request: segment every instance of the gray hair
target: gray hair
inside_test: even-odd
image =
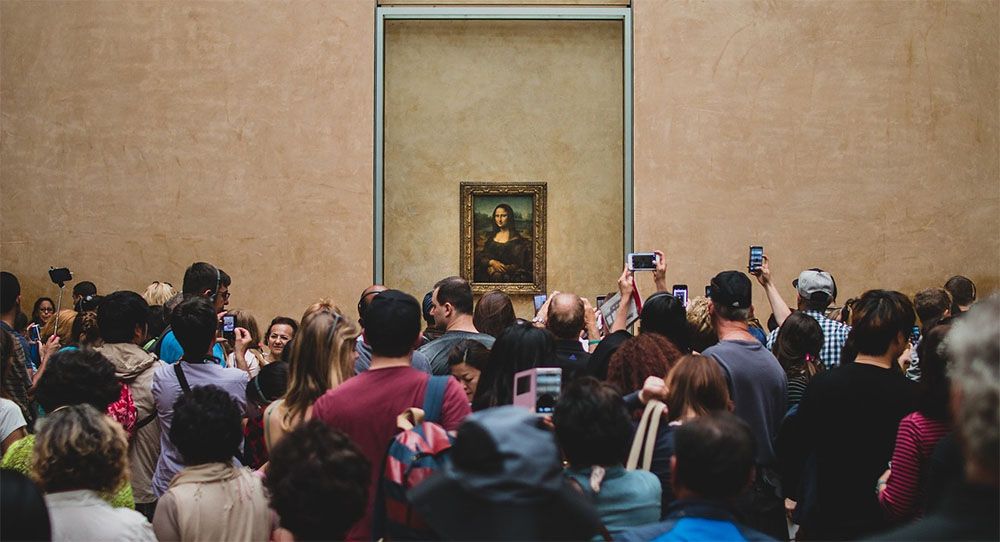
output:
[[[952,362],[949,373],[953,388],[960,390],[962,399],[955,419],[964,444],[966,458],[973,460],[978,466],[995,471],[1000,470],[1000,395],[1000,293],[976,305],[955,322],[944,344],[951,356]]]
[[[729,321],[746,322],[750,316],[750,308],[735,308],[713,302],[716,313],[721,320]]]

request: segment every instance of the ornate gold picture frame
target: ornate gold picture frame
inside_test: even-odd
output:
[[[538,182],[501,184],[463,182],[460,186],[460,249],[461,276],[470,281],[474,293],[485,293],[495,289],[510,294],[545,294],[546,250],[546,184]]]

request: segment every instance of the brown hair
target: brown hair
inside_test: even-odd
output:
[[[641,389],[647,377],[654,376],[665,378],[678,359],[683,355],[668,339],[661,335],[653,333],[643,333],[624,342],[612,356],[609,361],[607,381],[618,388],[620,393],[625,394]]]
[[[125,434],[120,424],[86,404],[61,407],[50,414],[42,423],[34,444],[32,468],[40,484],[46,493],[84,489],[107,493],[116,490],[125,479],[127,466],[127,442]]]
[[[732,407],[726,377],[718,363],[705,356],[692,354],[682,357],[675,365],[666,379],[666,384],[669,391],[669,397],[667,401],[669,421],[674,421],[685,415],[689,408],[699,417],[714,411],[725,410]]]
[[[329,301],[324,300],[310,306],[303,315],[301,327],[293,340],[290,358],[290,372],[288,386],[284,399],[286,414],[282,422],[283,428],[290,429],[294,422],[303,418],[308,408],[327,391],[336,387],[354,374],[353,356],[357,338],[360,334],[360,327]]]
[[[950,293],[946,290],[942,288],[929,288],[916,293],[913,300],[915,310],[920,320],[923,332],[926,333],[943,318],[945,312],[951,308],[952,304],[952,298]]]
[[[246,329],[249,333],[251,337],[251,344],[250,348],[259,350],[262,340],[259,326],[254,316],[248,311],[244,309],[232,309],[227,313],[235,317],[236,326]]]
[[[508,295],[498,290],[494,290],[482,296],[476,305],[473,316],[473,324],[479,332],[498,338],[500,333],[516,320],[516,318],[511,299]]]
[[[824,343],[824,333],[817,320],[813,317],[801,311],[796,311],[787,317],[779,330],[773,346],[773,352],[789,379],[799,376],[803,376],[809,379],[817,373],[821,366],[819,355]]]

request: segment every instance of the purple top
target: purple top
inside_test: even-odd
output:
[[[184,466],[179,452],[169,438],[174,404],[183,393],[172,365],[163,365],[154,372],[152,390],[161,431],[161,453],[157,462],[152,485],[154,494],[159,497],[167,491],[171,480]],[[233,368],[225,368],[215,364],[201,363],[191,363],[180,361],[185,377],[191,388],[208,385],[214,385],[224,390],[237,402],[242,413],[246,413],[246,388],[250,378],[244,370]]]

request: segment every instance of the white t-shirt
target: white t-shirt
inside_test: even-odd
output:
[[[21,409],[17,404],[10,400],[0,398],[0,441],[4,440],[18,429],[26,426],[26,422]]]
[[[255,378],[260,371],[260,364],[257,357],[254,354],[252,350],[247,350],[244,357],[249,370],[250,378]],[[228,354],[226,361],[226,367],[233,368],[237,368],[235,361],[235,351]]]

